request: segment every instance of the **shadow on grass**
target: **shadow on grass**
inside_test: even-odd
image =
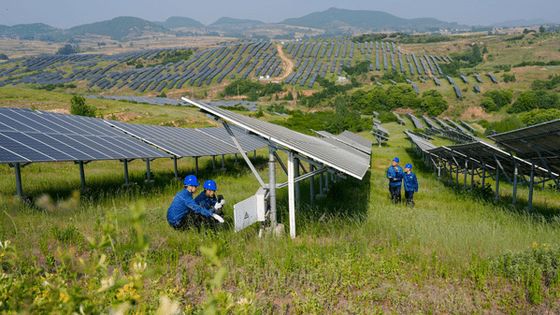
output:
[[[495,188],[490,184],[486,183],[483,188],[481,181],[475,179],[475,185],[473,186],[470,181],[470,174],[468,177],[466,187],[464,180],[464,175],[459,172],[459,182],[457,185],[456,177],[442,173],[442,177],[438,179],[447,187],[453,190],[456,194],[461,195],[481,201],[485,203],[494,205],[510,212],[530,216],[536,220],[544,220],[548,222],[555,222],[560,216],[560,209],[548,207],[534,200],[532,209],[528,209],[528,201],[523,199],[518,198],[515,205],[513,203],[513,198],[509,196],[500,195],[497,200],[493,189]],[[417,164],[419,169],[426,174],[430,174],[434,177],[437,177],[430,165],[425,165],[423,160],[416,159]],[[417,157],[416,152],[410,148],[405,149],[409,155],[413,157]],[[538,193],[538,189],[535,187],[535,193]],[[505,186],[499,189],[502,190],[507,188]]]
[[[329,190],[324,196],[315,198],[311,204],[310,179],[300,183],[299,187],[300,193],[300,201],[296,205],[296,215],[298,228],[304,228],[308,225],[320,221],[334,220],[342,222],[346,221],[355,223],[364,221],[367,217],[368,206],[371,192],[370,185],[370,179],[371,173],[369,170],[361,181],[350,177],[333,182],[329,180]],[[278,221],[288,226],[288,194],[287,189],[277,190]],[[314,186],[315,195],[319,193],[319,176],[316,176]]]
[[[145,172],[133,172],[129,173],[129,186],[124,186],[124,178],[122,174],[122,169],[116,170],[115,175],[93,178],[89,179],[86,172],[86,189],[82,193],[81,198],[87,200],[98,201],[109,197],[136,196],[160,192],[171,186],[176,187],[176,181],[173,169],[159,169],[151,167],[151,181],[147,182]],[[233,156],[225,159],[225,170],[221,170],[221,161],[217,161],[214,169],[211,160],[202,162],[199,166],[198,178],[209,178],[216,174],[225,173],[231,176],[236,177],[247,174],[250,170],[245,164],[241,157],[236,161]],[[53,183],[46,189],[38,189],[26,188],[24,183],[25,194],[27,203],[32,205],[34,200],[43,195],[47,195],[51,197],[55,200],[59,200],[68,198],[72,195],[74,191],[80,190],[80,181],[69,183]],[[260,156],[251,159],[256,168],[266,167],[267,159]],[[180,180],[187,175],[196,173],[194,169],[186,171],[180,168],[179,172]],[[93,162],[90,167],[96,167]]]

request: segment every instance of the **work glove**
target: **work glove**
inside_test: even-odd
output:
[[[221,223],[224,223],[224,220],[220,215],[216,214],[212,214],[212,217],[216,220]]]
[[[219,210],[221,209],[223,205],[221,205],[223,204],[219,202],[214,205],[214,210],[218,211]]]

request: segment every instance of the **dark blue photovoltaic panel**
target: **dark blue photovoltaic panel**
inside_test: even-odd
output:
[[[23,109],[0,108],[0,163],[33,162],[62,161],[80,161],[103,160],[155,158],[170,157],[169,155],[110,126],[101,119],[36,111]]]

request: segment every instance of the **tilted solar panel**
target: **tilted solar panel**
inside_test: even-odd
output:
[[[361,180],[369,168],[369,160],[356,158],[352,159],[348,159],[348,151],[336,146],[321,139],[296,132],[284,127],[235,113],[226,110],[202,103],[183,98],[187,102],[195,106],[208,113],[216,116],[253,133],[275,144],[296,152],[334,169]]]

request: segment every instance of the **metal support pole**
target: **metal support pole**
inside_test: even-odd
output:
[[[466,191],[467,185],[468,168],[468,160],[465,160],[464,171],[463,170],[464,176],[464,188]]]
[[[531,210],[532,210],[533,204],[533,200],[534,182],[534,173],[535,167],[534,163],[532,163],[531,168],[529,185],[528,202],[528,209]]]
[[[324,178],[323,180],[324,175],[322,172],[319,177],[319,194],[322,195],[323,195],[324,191]]]
[[[499,167],[496,167],[496,175],[495,192],[495,200],[498,201],[499,201],[499,190],[500,174]]]
[[[276,201],[276,181],[275,158],[275,154],[274,156],[275,148],[269,147],[269,195],[270,217],[271,225],[274,230],[277,224]]]
[[[150,163],[150,159],[146,159],[146,182],[150,182],[151,180],[151,176]]]
[[[84,192],[86,188],[85,177],[84,163],[83,161],[79,161],[80,182],[81,192]]]
[[[296,233],[295,210],[295,197],[296,199],[295,190],[295,169],[296,169],[295,165],[296,161],[295,161],[293,152],[289,152],[288,157],[288,203],[289,215],[290,235],[292,239],[296,237]]]
[[[16,189],[16,194],[19,198],[23,198],[23,192],[21,176],[21,167],[20,163],[15,163],[14,166],[15,171]]]
[[[517,196],[518,175],[518,167],[517,162],[514,162],[514,168],[513,183],[512,200],[512,204],[514,205],[516,204]]]
[[[300,168],[299,166],[300,162],[298,158],[294,157],[293,161],[294,163],[294,175],[295,177],[299,177],[300,174],[299,169]],[[299,182],[295,182],[295,200],[297,205],[299,205],[300,199],[300,187]]]
[[[255,149],[253,152],[253,158],[256,159],[257,157],[257,153]]]
[[[457,162],[456,167],[456,183],[458,187],[459,184],[459,165]]]
[[[313,175],[310,179],[310,203],[312,207],[314,205],[315,191],[314,193],[315,178]],[[314,165],[310,164],[310,172],[313,172],[315,169]]]
[[[199,157],[195,157],[195,175],[198,176],[199,170],[199,162],[198,164],[199,160],[198,162]]]
[[[215,170],[216,158],[216,157],[214,154],[212,157],[212,167],[213,171]]]
[[[175,179],[179,180],[178,167],[178,161],[177,156],[174,156],[173,159],[174,169],[174,173]]]
[[[475,164],[473,163],[471,163],[471,190],[474,189],[475,185],[474,174],[475,176]]]
[[[128,160],[124,160],[123,162],[124,174],[124,179],[126,187],[128,184],[129,186],[129,179],[128,164]]]
[[[486,166],[483,162],[482,169],[482,175],[481,184],[483,189],[485,188],[486,172]]]
[[[327,174],[326,173],[324,177],[325,179],[325,187],[324,187],[326,192],[328,192],[329,188],[329,175]]]

